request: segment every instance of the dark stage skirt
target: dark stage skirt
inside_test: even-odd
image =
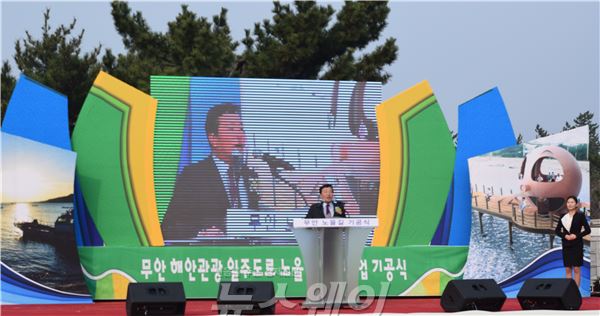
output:
[[[566,247],[563,245],[562,249],[563,261],[565,267],[578,266],[583,266],[583,243],[576,243],[575,245],[571,245]]]

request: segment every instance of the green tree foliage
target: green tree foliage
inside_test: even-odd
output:
[[[151,30],[140,12],[133,13],[126,2],[112,2],[112,13],[116,28],[122,38],[128,53],[115,56],[108,50],[103,62],[105,69],[112,74],[144,91],[149,92],[149,76],[153,74],[190,76],[205,76],[351,80],[363,81],[370,80],[387,81],[391,76],[382,69],[396,60],[397,50],[394,38],[387,39],[385,43],[358,58],[356,53],[378,39],[385,26],[389,10],[386,2],[346,2],[333,20],[335,11],[330,5],[322,6],[312,2],[298,2],[283,5],[274,1],[273,18],[256,24],[252,33],[248,29],[242,42],[246,49],[238,56],[235,51],[239,44],[231,38],[225,8],[210,21],[193,13],[183,4],[181,13],[170,23],[166,33],[155,32]]]
[[[208,76],[227,77],[256,77],[349,80],[375,80],[386,82],[391,76],[383,70],[396,59],[397,49],[394,38],[388,39],[381,45],[359,56],[368,45],[378,41],[381,33],[387,24],[389,9],[386,2],[346,2],[337,14],[331,6],[318,5],[314,2],[298,2],[283,5],[274,1],[272,19],[256,24],[252,34],[248,29],[242,42],[246,48],[239,54],[235,54],[239,43],[232,39],[227,21],[227,10],[223,9],[211,19],[198,16],[184,5],[164,33],[152,31],[141,12],[133,12],[127,3],[115,1],[110,4],[115,27],[122,39],[126,52],[116,55],[108,48],[99,63],[101,46],[82,54],[81,47],[84,31],[74,35],[76,18],[71,24],[53,29],[49,26],[50,10],[45,11],[42,38],[36,39],[27,32],[25,38],[15,44],[15,61],[19,70],[28,76],[68,96],[69,100],[69,118],[72,125],[100,67],[122,80],[143,91],[148,92],[150,75]],[[11,76],[9,64],[5,62],[2,68],[2,114],[4,112],[16,79]]]
[[[591,209],[593,218],[600,218],[600,139],[598,131],[599,124],[594,119],[594,113],[587,111],[579,114],[571,123],[567,122],[566,121],[562,131],[566,131],[575,128],[585,126],[589,126],[589,151],[590,173]]]
[[[187,5],[182,5],[182,10],[174,21],[168,23],[168,29],[167,33],[153,32],[150,28],[140,12],[132,13],[127,2],[111,2],[113,20],[117,31],[121,36],[127,53],[115,56],[109,49],[103,59],[103,67],[111,74],[145,92],[149,92],[149,85],[150,75],[209,76],[228,76],[235,62],[235,50],[238,44],[231,38],[230,31],[227,21],[227,10],[223,8],[220,14],[213,16],[211,21],[204,17],[199,17],[188,9]]]
[[[292,5],[275,2],[273,10],[273,21],[268,20],[255,24],[252,36],[247,29],[244,41],[245,51],[239,59],[236,69],[236,75],[247,77],[267,77],[366,81],[369,80],[387,82],[391,76],[382,69],[391,63],[397,58],[397,48],[394,37],[387,39],[384,43],[358,59],[355,54],[372,42],[378,40],[387,24],[386,20],[390,10],[385,2],[346,2],[332,21],[335,10],[330,6],[321,6],[313,2],[296,2]]]
[[[586,126],[586,124],[589,128],[589,132],[590,136],[589,145],[590,156],[594,154],[600,153],[600,140],[598,130],[599,125],[595,122],[594,117],[594,113],[588,111],[581,113],[574,119],[573,119],[572,123],[566,122],[563,128],[563,132],[574,128]]]
[[[8,62],[4,61],[2,66],[1,73],[1,90],[0,94],[1,100],[1,118],[3,119],[5,114],[6,108],[11,95],[16,83],[16,79],[11,74],[11,68]]]
[[[458,133],[453,131],[454,130],[450,130],[450,134],[455,148],[457,147],[458,137]]]
[[[537,124],[535,128],[535,133],[536,133],[535,137],[538,138],[540,138],[545,137],[549,135],[548,131],[543,128],[538,124]]]
[[[67,96],[69,104],[69,118],[72,125],[75,121],[87,94],[99,69],[99,64],[97,60],[101,47],[95,47],[91,53],[81,53],[81,46],[84,34],[84,29],[78,34],[73,34],[76,26],[76,18],[68,25],[61,25],[53,30],[49,23],[51,10],[47,9],[44,13],[44,22],[42,28],[42,34],[40,39],[35,39],[28,31],[25,38],[16,42],[14,60],[20,72],[37,81]],[[6,62],[2,69],[2,103],[4,108],[6,93],[4,89],[5,80],[10,83],[12,79],[14,88],[14,78],[10,78],[8,66]]]

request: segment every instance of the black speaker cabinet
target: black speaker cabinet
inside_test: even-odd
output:
[[[218,309],[220,314],[275,314],[275,295],[273,283],[268,281],[254,282],[221,282],[219,286],[219,292],[217,302]]]
[[[184,290],[182,283],[162,283],[130,283],[128,287],[126,306],[128,316],[157,315],[184,315],[186,302]]]
[[[494,279],[476,279],[474,280],[453,280],[448,283],[441,297],[441,305],[445,312],[453,312],[471,310],[500,311],[506,299],[506,296]]]
[[[574,280],[570,279],[530,279],[525,281],[517,296],[519,302],[523,310],[543,309],[562,310],[578,310],[582,303],[582,298],[578,288]]]

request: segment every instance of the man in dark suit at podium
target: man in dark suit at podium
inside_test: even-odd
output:
[[[346,217],[346,213],[344,207],[344,203],[340,201],[334,201],[334,192],[332,184],[324,184],[319,188],[319,192],[321,200],[319,203],[312,204],[305,218],[323,218],[342,217]]]

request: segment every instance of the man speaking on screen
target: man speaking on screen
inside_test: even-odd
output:
[[[244,161],[246,138],[242,122],[239,105],[229,103],[217,104],[209,110],[206,116],[205,129],[211,151],[210,155],[204,159],[185,167],[177,178],[172,198],[162,223],[161,227],[165,240],[189,240],[201,236],[219,236],[225,233],[227,209],[258,209],[258,194],[251,185],[256,174]]]
[[[241,112],[241,106],[237,104],[223,103],[214,106],[208,110],[204,127],[211,153],[205,158],[186,166],[177,176],[172,196],[162,222],[161,227],[165,241],[173,243],[204,242],[211,243],[224,237],[227,232],[227,209],[270,210],[283,210],[303,208],[311,202],[311,197],[322,182],[329,174],[340,174],[338,168],[343,165],[334,162],[316,170],[298,170],[291,164],[273,154],[248,147]],[[321,199],[331,204],[329,212],[332,217],[346,214],[345,204],[333,201],[333,188],[330,184],[318,188]],[[337,185],[345,192],[344,199],[357,212],[357,204],[347,184],[341,179]],[[322,205],[323,216],[327,216],[327,205]],[[199,149],[202,145],[191,145]]]

